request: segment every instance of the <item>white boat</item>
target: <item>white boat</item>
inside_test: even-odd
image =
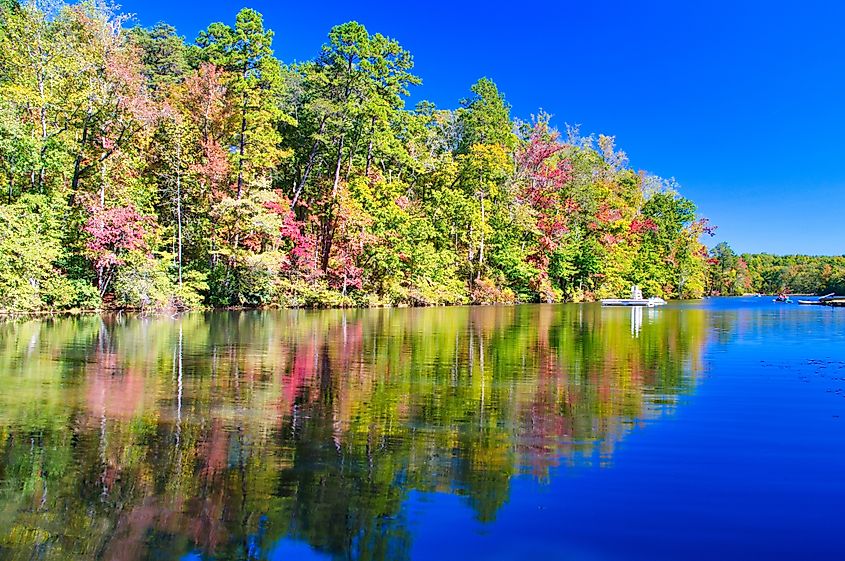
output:
[[[631,288],[631,297],[627,299],[601,299],[601,306],[630,306],[653,307],[667,304],[666,301],[658,297],[644,298],[642,292],[642,291],[638,285],[633,285]]]
[[[601,306],[631,306],[654,307],[664,305],[667,303],[664,299],[657,297],[650,297],[652,298],[628,299],[601,299]]]

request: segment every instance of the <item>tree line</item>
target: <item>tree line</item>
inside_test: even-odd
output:
[[[503,92],[488,77],[478,80],[454,110],[423,101],[407,109],[410,90],[422,82],[413,72],[413,57],[397,41],[354,22],[334,26],[313,61],[285,64],[273,55],[274,36],[256,10],[241,9],[232,24],[213,23],[190,44],[172,26],[128,27],[128,18],[109,5],[92,0],[70,4],[57,0],[3,1],[0,5],[0,180],[5,186],[0,209],[0,308],[5,310],[82,309],[121,307],[430,305],[462,303],[582,301],[625,294],[634,282],[656,297],[699,297],[706,292],[708,252],[699,239],[713,230],[671,181],[633,169],[610,135],[583,136],[575,126],[558,132],[543,111],[527,120],[513,118]]]
[[[823,256],[791,255],[779,256],[765,253],[757,254],[738,254],[724,241],[711,250],[708,286],[708,291],[715,295],[738,295],[750,293],[759,293],[772,294],[782,292],[804,294],[845,294],[845,256]]]

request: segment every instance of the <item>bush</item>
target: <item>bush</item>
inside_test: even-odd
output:
[[[0,308],[9,311],[31,311],[45,308],[44,288],[62,277],[55,265],[62,255],[62,250],[58,227],[53,219],[52,202],[44,196],[24,195],[17,203],[10,205],[0,205]]]
[[[471,293],[472,302],[476,304],[512,304],[516,302],[516,296],[513,291],[507,288],[500,289],[493,280],[486,278],[480,278],[475,281]]]
[[[162,254],[156,257],[146,255],[140,252],[132,252],[119,269],[113,285],[115,306],[146,310],[185,309],[200,307],[203,300],[202,293],[208,289],[204,274],[196,271],[183,271],[183,284],[179,286],[171,256],[167,254]]]
[[[344,296],[340,291],[330,288],[324,280],[308,281],[301,279],[291,279],[284,277],[278,277],[276,283],[276,290],[273,300],[273,305],[295,307],[351,307],[358,304],[351,295]]]
[[[55,276],[45,282],[42,293],[44,303],[56,310],[96,310],[101,308],[102,302],[99,292],[91,283],[83,279],[68,279],[62,276]]]
[[[210,280],[211,289],[210,300],[213,306],[261,306],[273,303],[275,295],[278,291],[276,285],[281,266],[283,256],[278,252],[267,252],[259,254],[253,254],[247,253],[237,258],[233,267],[220,263],[212,270]]]

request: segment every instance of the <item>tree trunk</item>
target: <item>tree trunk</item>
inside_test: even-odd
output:
[[[104,159],[101,163],[101,177],[100,200],[100,207],[105,209],[105,195],[107,175],[106,170],[106,164]]]
[[[237,199],[240,200],[242,196],[243,184],[243,167],[245,156],[245,135],[247,127],[247,98],[246,93],[243,94],[241,127],[240,131],[239,144],[238,174],[237,181]]]
[[[375,117],[372,117],[371,124],[368,146],[367,158],[366,160],[365,175],[369,177],[369,173],[372,161],[373,143],[374,128],[375,122]]]
[[[360,131],[356,135],[354,141],[350,147],[348,157],[348,163],[346,172],[345,177],[346,181],[348,182],[352,170],[354,154],[357,148],[358,144],[360,140]]]
[[[326,215],[321,230],[321,249],[322,253],[320,257],[320,263],[321,269],[324,273],[327,271],[330,258],[331,249],[333,244],[333,238],[336,228],[336,218],[334,215],[334,209],[332,204]]]
[[[483,194],[480,198],[481,208],[481,226],[480,241],[479,252],[478,267],[477,278],[481,278],[481,273],[484,260],[485,238],[485,227],[486,223],[485,216],[485,210],[484,197]]]
[[[314,142],[310,151],[302,177],[295,190],[291,205],[291,208],[295,207],[302,193],[315,162],[320,141],[318,137]],[[317,134],[318,136],[322,134],[325,126],[326,117],[323,117]]]
[[[178,282],[181,289],[183,283],[182,268],[182,246],[183,242],[182,235],[182,217],[181,194],[181,137],[177,141],[177,162],[176,179],[177,211],[177,241],[178,271]]]
[[[468,255],[468,259],[470,267],[472,267],[473,262],[475,258],[474,253],[474,248],[473,239],[474,229],[472,223],[470,223],[469,230],[469,239],[467,245]]]
[[[72,178],[71,189],[74,194],[78,189],[81,172],[81,166],[83,158],[83,151],[88,139],[88,121],[91,115],[89,107],[84,121],[79,150],[75,159],[74,166],[74,172]]]
[[[38,86],[41,105],[40,103],[39,114],[41,129],[41,140],[42,146],[40,151],[39,190],[43,194],[45,179],[45,167],[44,160],[46,153],[48,136],[47,131],[46,108],[43,64],[39,63]],[[39,45],[39,58],[42,63],[44,55],[42,50]]]
[[[342,163],[342,159],[344,143],[345,138],[342,134],[339,140],[338,153],[336,163],[332,193],[332,204],[336,199],[339,188],[340,176]]]
[[[324,273],[328,268],[329,258],[333,242],[333,238],[336,227],[335,207],[339,189],[340,177],[343,160],[343,150],[345,137],[342,134],[338,141],[338,148],[331,199],[328,203],[328,207],[325,216],[322,229],[322,245],[321,267]]]

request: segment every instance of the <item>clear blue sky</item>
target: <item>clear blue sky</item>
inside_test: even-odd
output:
[[[494,80],[505,94],[516,116],[526,118],[541,108],[553,114],[555,124],[582,124],[582,131],[615,135],[634,167],[677,179],[705,216],[720,227],[712,244],[727,240],[736,250],[782,253],[845,254],[845,140],[845,2],[635,2],[611,1],[511,2],[507,4],[465,1],[389,2],[168,0],[123,0],[123,11],[134,13],[143,26],[166,20],[190,40],[212,20],[233,24],[236,11],[247,5],[265,14],[265,25],[275,31],[275,54],[285,62],[314,58],[332,25],[355,19],[369,29],[395,38],[415,56],[416,71],[424,83],[413,92],[413,99],[428,99],[443,107],[455,107],[473,82],[484,75]]]

